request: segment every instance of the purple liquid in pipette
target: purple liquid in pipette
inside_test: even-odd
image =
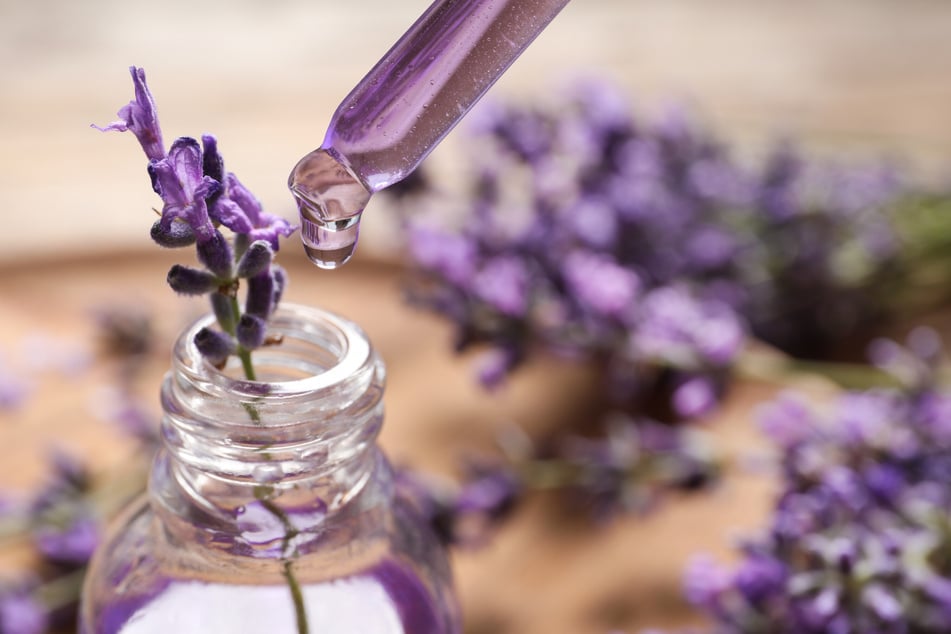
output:
[[[289,186],[298,203],[301,219],[301,235],[308,257],[321,268],[337,268],[351,257],[358,237],[360,215],[374,193],[407,177],[566,4],[569,0],[436,0],[337,108],[321,147],[301,159],[289,176]]]

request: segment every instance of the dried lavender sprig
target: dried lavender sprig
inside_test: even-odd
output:
[[[203,334],[199,349],[214,365],[223,365],[232,354],[239,358],[246,377],[253,380],[255,375],[250,353],[265,342],[266,321],[276,308],[286,281],[283,271],[272,262],[281,238],[291,235],[296,229],[284,219],[264,211],[260,203],[231,172],[226,172],[216,139],[210,135],[203,135],[201,141],[188,137],[177,138],[166,153],[153,97],[146,83],[144,69],[131,67],[136,98],[119,110],[119,121],[97,129],[133,132],[149,160],[148,169],[153,189],[163,201],[161,216],[151,229],[152,239],[161,246],[173,248],[194,244],[203,270],[181,265],[172,266],[167,281],[173,290],[184,295],[209,295],[220,329],[216,338]],[[241,279],[249,281],[244,311],[237,297]],[[229,229],[233,237],[230,241],[220,231]]]

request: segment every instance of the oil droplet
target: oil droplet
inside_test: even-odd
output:
[[[335,269],[346,263],[354,253],[358,239],[360,215],[340,221],[323,221],[307,214],[301,214],[301,234],[304,250],[309,259],[320,268],[327,270]]]
[[[310,260],[322,269],[335,269],[347,262],[354,252],[359,235],[359,226],[361,215],[371,196],[371,192],[349,169],[326,149],[318,149],[303,158],[291,173],[288,183],[290,190],[297,200],[301,223],[301,237],[305,252]]]

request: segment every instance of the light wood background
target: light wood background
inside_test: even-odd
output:
[[[228,164],[274,212],[295,215],[284,181],[298,158],[320,143],[334,107],[425,7],[429,0],[202,0],[90,0],[86,2],[0,0],[0,261],[43,250],[89,252],[141,240],[141,213],[156,203],[143,181],[143,161],[134,141],[122,135],[102,136],[87,126],[107,123],[132,95],[126,68],[132,63],[147,69],[167,138],[215,132]],[[640,110],[653,111],[669,100],[685,101],[744,153],[753,154],[778,135],[795,135],[815,151],[837,155],[898,155],[933,174],[948,174],[951,119],[951,4],[943,0],[574,0],[494,88],[492,95],[537,98],[568,73],[601,73],[620,83]]]
[[[456,553],[454,571],[470,634],[605,634],[612,629],[685,624],[696,618],[679,597],[682,569],[690,555],[701,550],[729,558],[732,536],[755,529],[768,509],[772,484],[764,475],[736,468],[720,488],[708,494],[674,500],[649,518],[625,517],[599,526],[586,523],[543,496],[535,497],[481,549]],[[83,458],[98,475],[113,473],[129,460],[134,445],[101,415],[104,390],[116,385],[115,368],[98,362],[71,371],[70,358],[95,352],[91,314],[103,307],[133,307],[149,311],[155,318],[157,343],[166,348],[186,321],[204,309],[201,303],[174,298],[162,281],[169,265],[191,254],[156,250],[8,265],[0,279],[0,342],[4,369],[20,369],[33,383],[33,392],[18,410],[0,410],[0,491],[28,492],[43,482],[53,445]],[[559,359],[541,359],[520,371],[507,387],[489,398],[473,381],[473,358],[450,355],[450,329],[442,321],[404,305],[401,295],[401,272],[393,265],[365,261],[349,264],[334,275],[315,275],[301,254],[281,252],[280,259],[290,270],[288,301],[319,305],[351,318],[363,326],[387,363],[386,420],[380,442],[394,462],[452,476],[462,457],[496,451],[495,438],[514,423],[536,438],[556,429],[584,428],[597,392],[596,376],[586,368]],[[775,386],[746,383],[731,394],[721,414],[707,424],[716,435],[716,447],[739,463],[763,451],[753,420],[753,407],[775,394]],[[136,389],[157,414],[159,383],[169,364],[160,349]],[[0,576],[30,564],[29,547],[0,548]]]

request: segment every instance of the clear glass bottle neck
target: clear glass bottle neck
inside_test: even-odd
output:
[[[349,321],[320,310],[298,306],[284,306],[270,319],[268,337],[279,342],[254,351],[253,361],[258,381],[245,380],[236,359],[221,370],[210,365],[193,345],[196,332],[214,323],[211,315],[199,320],[182,334],[173,349],[172,370],[167,374],[162,390],[163,421],[162,426],[163,448],[156,465],[164,461],[174,477],[194,495],[239,499],[248,495],[260,497],[263,489],[273,498],[293,490],[312,497],[317,495],[330,510],[356,495],[376,465],[376,440],[382,420],[383,366],[363,332]]]

